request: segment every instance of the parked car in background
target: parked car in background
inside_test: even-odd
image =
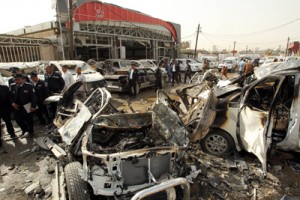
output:
[[[181,58],[176,60],[179,62],[180,70],[182,72],[184,72],[186,70],[187,66],[187,62],[189,59],[191,67],[193,73],[194,72],[202,72],[203,70],[203,66],[201,62],[194,59],[189,58],[185,59],[186,58],[182,59]]]
[[[104,69],[110,74],[114,73],[114,71],[130,66],[131,61],[130,60],[120,59],[106,59],[104,62]]]
[[[82,73],[83,74],[84,74],[86,78],[86,82],[88,95],[94,90],[99,87],[104,87],[107,85],[105,80],[103,76],[99,73],[92,67],[86,63],[82,61],[76,60],[65,60],[61,61],[50,61],[49,64],[54,67],[54,70],[57,71],[62,74],[62,66],[67,66],[69,72],[73,75],[75,80],[76,80],[76,67],[81,67]]]
[[[134,60],[140,65],[142,66],[140,67],[148,67],[152,69],[154,72],[157,69],[158,65],[158,61],[156,60],[143,59],[141,60]],[[166,69],[162,67],[161,69],[163,74],[167,74],[167,73]]]
[[[234,71],[238,66],[238,58],[236,57],[229,57],[225,58],[222,62],[223,63],[218,64],[218,71],[221,72],[222,67],[225,66],[227,67],[229,73],[230,72],[234,72]]]
[[[128,84],[128,76],[129,68],[122,68],[122,69],[115,71],[114,74],[110,75],[105,75],[104,77],[107,83],[107,90],[111,92],[127,92],[129,91]],[[137,94],[139,93],[141,89],[145,88],[154,87],[155,85],[155,80],[156,80],[153,69],[146,67],[138,67],[137,69],[139,73],[139,78],[137,86]]]
[[[207,60],[209,62],[209,66],[211,69],[219,67],[218,66],[218,58],[213,56],[203,56],[199,59],[195,59],[202,62],[200,63],[204,63],[204,60]]]

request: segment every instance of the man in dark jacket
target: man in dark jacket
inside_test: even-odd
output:
[[[162,89],[162,73],[161,66],[164,64],[162,63],[160,67],[159,65],[155,71],[155,79],[156,77],[155,86],[155,90],[156,92],[158,88],[161,89]]]
[[[137,87],[139,76],[138,70],[135,68],[139,66],[138,65],[136,62],[131,62],[131,69],[129,70],[128,77],[128,81],[129,93],[134,97],[136,97],[137,93]]]
[[[187,66],[185,70],[184,84],[185,82],[186,84],[187,76],[191,81],[191,75],[192,71],[190,63],[192,62],[189,60],[186,61]]]
[[[13,126],[11,122],[11,105],[9,88],[3,83],[5,82],[0,82],[0,120],[2,119],[5,122],[7,131],[12,139],[16,137],[15,132]],[[1,134],[0,136],[1,138]],[[0,144],[1,146],[1,142]]]
[[[43,116],[44,115],[49,123],[51,121],[49,116],[48,111],[44,103],[44,100],[49,96],[48,89],[46,86],[44,81],[39,79],[39,78],[36,72],[32,72],[31,75],[32,84],[33,84],[35,90],[36,96],[36,100],[38,109],[34,112],[38,117],[41,123],[41,124],[45,125],[46,123],[46,122]]]
[[[58,72],[54,72],[53,67],[49,65],[44,69],[46,69],[45,80],[45,84],[48,89],[49,95],[58,94],[62,91],[65,85],[64,79],[62,77]],[[51,119],[54,119],[56,113],[57,107],[57,103],[52,102],[51,104],[50,102],[49,115]]]
[[[53,67],[49,65],[47,66],[46,67],[45,82],[47,87],[48,87],[49,94],[52,95],[56,93],[61,93],[65,85],[64,79],[62,77],[58,72],[54,72]]]
[[[33,118],[32,111],[33,113],[36,109],[36,98],[35,91],[32,84],[26,82],[24,76],[18,73],[15,77],[15,83],[11,84],[11,91],[13,94],[11,100],[14,111],[15,118],[22,131],[22,135],[24,135],[27,131],[31,137],[32,136],[34,132],[33,127]]]

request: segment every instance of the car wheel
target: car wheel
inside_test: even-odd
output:
[[[88,200],[90,199],[90,195],[88,189],[87,183],[83,180],[80,177],[78,173],[78,169],[82,169],[82,165],[78,162],[74,162],[67,164],[64,170],[66,179],[66,183],[68,195],[68,199],[71,200]]]
[[[218,72],[221,72],[221,70],[222,69],[218,68]]]
[[[220,130],[212,130],[202,139],[200,143],[201,145],[201,149],[206,153],[217,156],[223,156],[231,154],[234,150],[235,146],[234,142],[232,138],[229,134],[224,131]]]

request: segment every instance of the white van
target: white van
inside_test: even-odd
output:
[[[236,57],[228,57],[224,59],[218,66],[218,71],[221,72],[222,67],[225,66],[227,67],[228,71],[229,72],[233,72],[238,65],[238,58]]]

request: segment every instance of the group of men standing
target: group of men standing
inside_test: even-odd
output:
[[[70,86],[75,81],[71,73],[67,71],[67,66],[62,67],[63,71],[62,75],[58,72],[54,70],[53,66],[47,65],[45,69],[46,72],[44,76],[44,80],[39,79],[37,72],[31,72],[29,81],[28,76],[21,74],[19,68],[15,68],[11,71],[13,76],[9,81],[9,87],[2,80],[0,83],[0,118],[5,122],[7,131],[11,138],[17,138],[11,120],[11,113],[13,113],[15,119],[22,132],[20,136],[32,136],[34,133],[33,115],[36,114],[41,124],[45,125],[52,122],[56,114],[57,104],[51,103],[48,108],[47,108],[43,101],[48,97],[52,95],[61,93],[66,88]],[[84,83],[82,87],[83,95],[85,95],[86,90],[85,79],[84,75],[80,73],[82,68],[78,67],[77,72],[76,81],[81,81]]]
[[[181,76],[180,67],[181,61],[175,60],[177,59],[172,59],[170,65],[168,59],[165,59],[163,63],[163,67],[164,67],[168,75],[169,83],[173,83],[172,84],[173,87],[176,81],[177,85],[179,85],[180,82],[181,84]],[[188,82],[187,81],[187,78],[191,79],[192,70],[190,65],[191,61],[189,60],[186,61],[186,66],[184,79],[184,83]]]

